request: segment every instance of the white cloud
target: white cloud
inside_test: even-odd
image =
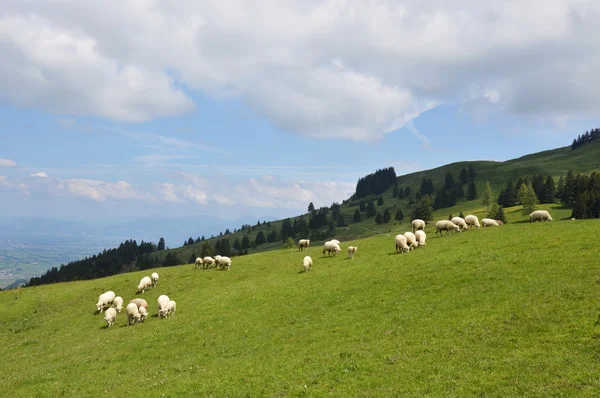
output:
[[[10,184],[7,177],[5,176],[0,176],[0,187],[2,186],[6,186],[6,187],[10,186]]]
[[[17,165],[17,163],[15,161],[7,159],[1,158],[0,159],[0,167],[16,167]]]
[[[44,172],[37,172],[39,173],[34,173],[30,175],[30,177],[37,178],[48,178],[48,175]]]
[[[193,102],[180,87],[198,90],[216,98],[238,96],[284,131],[316,137],[341,137],[367,141],[407,125],[422,113],[438,104],[473,101],[471,87],[478,86],[476,98],[498,109],[520,115],[565,120],[579,116],[598,116],[600,107],[600,59],[596,55],[600,48],[598,18],[600,14],[600,3],[590,0],[532,0],[524,2],[480,2],[472,0],[403,2],[387,1],[338,1],[264,0],[259,4],[238,0],[203,2],[184,0],[173,3],[128,1],[83,2],[69,1],[47,3],[10,0],[3,3],[0,31],[0,96],[18,105],[37,106],[65,114],[87,114],[118,120],[139,121],[193,110]]]
[[[112,183],[99,180],[79,179],[68,179],[59,182],[58,187],[74,195],[84,197],[95,201],[118,200],[150,200],[152,197],[139,191],[134,187],[125,181],[119,181]]]

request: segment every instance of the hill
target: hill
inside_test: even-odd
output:
[[[159,268],[160,284],[143,295],[149,302],[151,315],[156,314],[156,298],[162,293],[177,301],[177,314],[167,319],[148,318],[144,324],[128,327],[122,313],[113,327],[107,330],[101,315],[94,314],[97,296],[110,288],[129,302],[141,277],[152,270],[87,281],[63,283],[0,292],[0,347],[2,358],[0,388],[13,396],[95,396],[103,394],[126,396],[367,396],[595,396],[600,387],[599,370],[598,281],[596,237],[600,230],[600,220],[583,220],[528,224],[519,222],[437,238],[428,225],[428,246],[406,254],[394,255],[393,235],[407,229],[406,224],[388,227],[391,232],[364,239],[344,242],[360,248],[354,259],[322,258],[318,246],[307,250],[316,262],[311,272],[300,272],[304,253],[293,250],[278,250],[234,258],[231,271],[195,270],[193,265]],[[518,213],[518,208],[506,209],[511,217]]]

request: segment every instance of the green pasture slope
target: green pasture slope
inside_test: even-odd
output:
[[[156,298],[164,293],[177,302],[177,314],[165,320],[150,316],[143,325],[126,326],[126,315],[120,314],[115,325],[107,330],[102,316],[94,313],[98,295],[111,288],[127,302],[135,296],[136,283],[151,270],[84,282],[73,282],[0,292],[0,390],[5,397],[67,396],[190,397],[320,396],[503,397],[597,396],[600,389],[600,326],[596,326],[599,309],[600,283],[598,240],[600,220],[565,220],[545,223],[518,223],[437,237],[429,225],[427,246],[406,254],[394,254],[394,234],[406,231],[406,224],[392,227],[391,232],[360,240],[341,242],[359,246],[355,259],[321,257],[320,246],[307,250],[314,260],[313,271],[301,273],[304,251],[278,250],[234,258],[231,271],[197,270],[191,265],[157,269],[161,277],[158,286],[145,293],[151,315],[156,315]]]

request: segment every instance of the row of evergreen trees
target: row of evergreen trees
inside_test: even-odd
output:
[[[600,129],[596,128],[581,135],[574,139],[570,149],[574,150],[577,149],[599,138],[600,136]]]
[[[396,183],[396,174],[393,167],[378,170],[374,173],[361,178],[359,178],[354,196],[355,199],[359,199],[371,195],[379,195],[386,191],[390,187]]]

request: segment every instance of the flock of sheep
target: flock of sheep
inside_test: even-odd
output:
[[[207,269],[214,265],[219,268],[223,270],[225,269],[230,270],[231,264],[231,260],[229,257],[225,256],[216,255],[214,258],[209,256],[203,258],[199,257],[195,259],[195,267],[198,268]]]
[[[99,313],[105,312],[104,318],[107,323],[107,327],[111,327],[114,323],[118,314],[122,311],[123,303],[122,297],[118,296],[112,291],[107,291],[99,296],[96,306]],[[126,307],[126,312],[128,320],[128,325],[144,322],[148,315],[148,304],[146,300],[139,298],[133,298]],[[160,295],[157,300],[158,306],[158,314],[159,318],[163,318],[175,314],[176,308],[176,302],[172,300],[166,295]],[[137,293],[143,293],[150,288],[157,286],[159,276],[155,271],[150,277],[144,276],[137,287]],[[108,309],[104,310],[108,305]]]
[[[480,222],[477,216],[473,215],[468,215],[464,218],[460,217],[454,217],[450,220],[443,220],[437,221],[435,225],[437,234],[441,236],[444,231],[446,235],[454,231],[460,232],[474,228],[497,226],[503,225],[503,221],[487,218],[483,218]],[[396,253],[407,252],[426,245],[426,234],[424,230],[426,222],[420,219],[416,219],[411,222],[412,232],[407,232],[395,236]],[[341,251],[340,240],[333,239],[324,243],[322,254],[326,254],[335,256]],[[529,217],[531,222],[542,221],[554,221],[548,211],[544,210],[538,210],[531,213]],[[303,267],[305,272],[311,270],[314,262],[310,256],[305,256],[303,260]],[[307,250],[310,244],[310,239],[300,239],[298,242],[298,250]],[[354,246],[348,246],[348,257],[352,259],[358,248]]]

